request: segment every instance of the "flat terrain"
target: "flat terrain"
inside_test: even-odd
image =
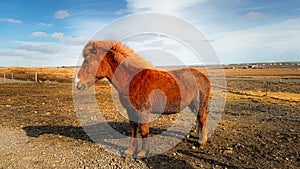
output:
[[[69,68],[54,69],[39,69],[40,83],[0,83],[0,168],[279,168],[300,168],[300,83],[292,83],[272,82],[268,84],[268,93],[265,97],[265,81],[251,81],[231,80],[227,81],[226,103],[224,112],[218,126],[213,134],[209,137],[207,146],[203,149],[196,148],[196,134],[193,130],[176,146],[165,153],[142,160],[121,157],[110,153],[107,149],[96,143],[87,135],[81,126],[76,115],[72,97],[72,85],[71,80],[74,70]],[[101,82],[96,85],[97,104],[104,109],[103,115],[114,129],[129,136],[129,122],[115,110],[110,94],[111,88],[107,82]],[[299,78],[299,69],[277,69],[276,71],[256,69],[247,70],[239,69],[237,70],[225,70],[226,77],[260,77],[283,78]],[[152,135],[164,131],[176,116],[172,115],[164,115],[160,120],[150,124]],[[19,68],[14,68],[14,79],[27,80],[18,75]],[[7,79],[12,71],[3,68],[0,72],[6,71]],[[24,71],[32,72],[30,76],[36,71],[24,69]]]
[[[5,67],[0,69],[0,78],[3,78],[5,73],[6,79],[10,79],[12,78],[16,80],[31,81],[35,81],[35,73],[37,73],[37,80],[41,82],[49,81],[58,82],[71,82],[74,77],[74,68],[36,68],[14,67]],[[300,68],[271,68],[267,69],[223,69],[225,70],[214,69],[210,70],[213,76],[218,76],[216,77],[224,76],[228,78],[271,78],[294,79],[300,79]],[[203,68],[199,68],[203,73],[207,74]],[[1,79],[0,82],[4,80]]]

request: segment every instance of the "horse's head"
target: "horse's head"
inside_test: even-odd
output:
[[[80,69],[78,73],[75,78],[75,86],[76,86],[78,90],[82,90],[82,91],[87,89],[94,84],[99,80],[111,74],[110,66],[108,61],[108,57],[110,48],[107,44],[107,46],[103,46],[101,41],[90,41],[85,47],[83,50],[83,54],[84,60]]]

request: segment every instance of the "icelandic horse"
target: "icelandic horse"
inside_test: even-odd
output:
[[[200,147],[203,148],[207,141],[206,110],[210,96],[211,84],[207,77],[194,68],[183,68],[166,71],[153,68],[150,63],[145,60],[128,47],[116,41],[104,40],[105,41],[95,40],[87,43],[83,50],[83,54],[84,60],[80,69],[75,79],[77,89],[82,91],[86,90],[100,79],[107,78],[118,92],[120,101],[126,110],[129,118],[131,135],[131,140],[128,149],[124,152],[125,156],[132,156],[137,150],[137,134],[139,126],[142,138],[142,146],[137,155],[138,159],[147,157],[149,150],[148,140],[149,132],[149,114],[159,110],[163,113],[177,113],[188,106],[197,117],[198,126],[197,131],[201,126]],[[164,108],[157,106],[163,102],[165,103]],[[162,92],[152,92],[158,90]]]

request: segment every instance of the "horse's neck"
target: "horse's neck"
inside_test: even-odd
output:
[[[142,70],[143,70],[143,68],[132,66],[134,65],[128,65],[125,60],[120,61],[122,62],[121,63],[117,62],[114,62],[111,66],[113,74],[112,76],[108,77],[107,77],[113,86],[117,89],[120,94],[124,95],[128,95],[129,90],[129,86],[131,81],[134,76]]]

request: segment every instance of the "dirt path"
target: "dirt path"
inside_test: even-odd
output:
[[[218,127],[208,141],[207,147],[203,150],[193,147],[196,139],[193,132],[185,139],[172,149],[160,155],[151,157],[142,161],[129,158],[124,158],[110,153],[102,146],[93,142],[82,129],[76,116],[72,99],[70,84],[15,84],[0,83],[0,168],[129,168],[281,168],[300,168],[300,110],[299,103],[292,100],[279,100],[275,98],[258,96],[249,94],[245,95],[245,90],[252,90],[253,85],[240,82],[229,82],[229,87],[242,86],[244,92],[227,92],[227,101],[224,113]],[[127,119],[117,118],[110,118],[110,125],[122,133],[129,134]],[[106,96],[110,90],[107,85],[100,85],[102,91],[98,98],[99,104],[104,102],[107,106],[107,116],[111,115],[110,98]],[[164,121],[155,125],[159,128],[164,128],[171,116],[165,116]],[[284,88],[295,88],[294,84],[288,84]],[[293,93],[292,89],[287,89],[282,92]],[[111,117],[115,117],[114,113]]]

